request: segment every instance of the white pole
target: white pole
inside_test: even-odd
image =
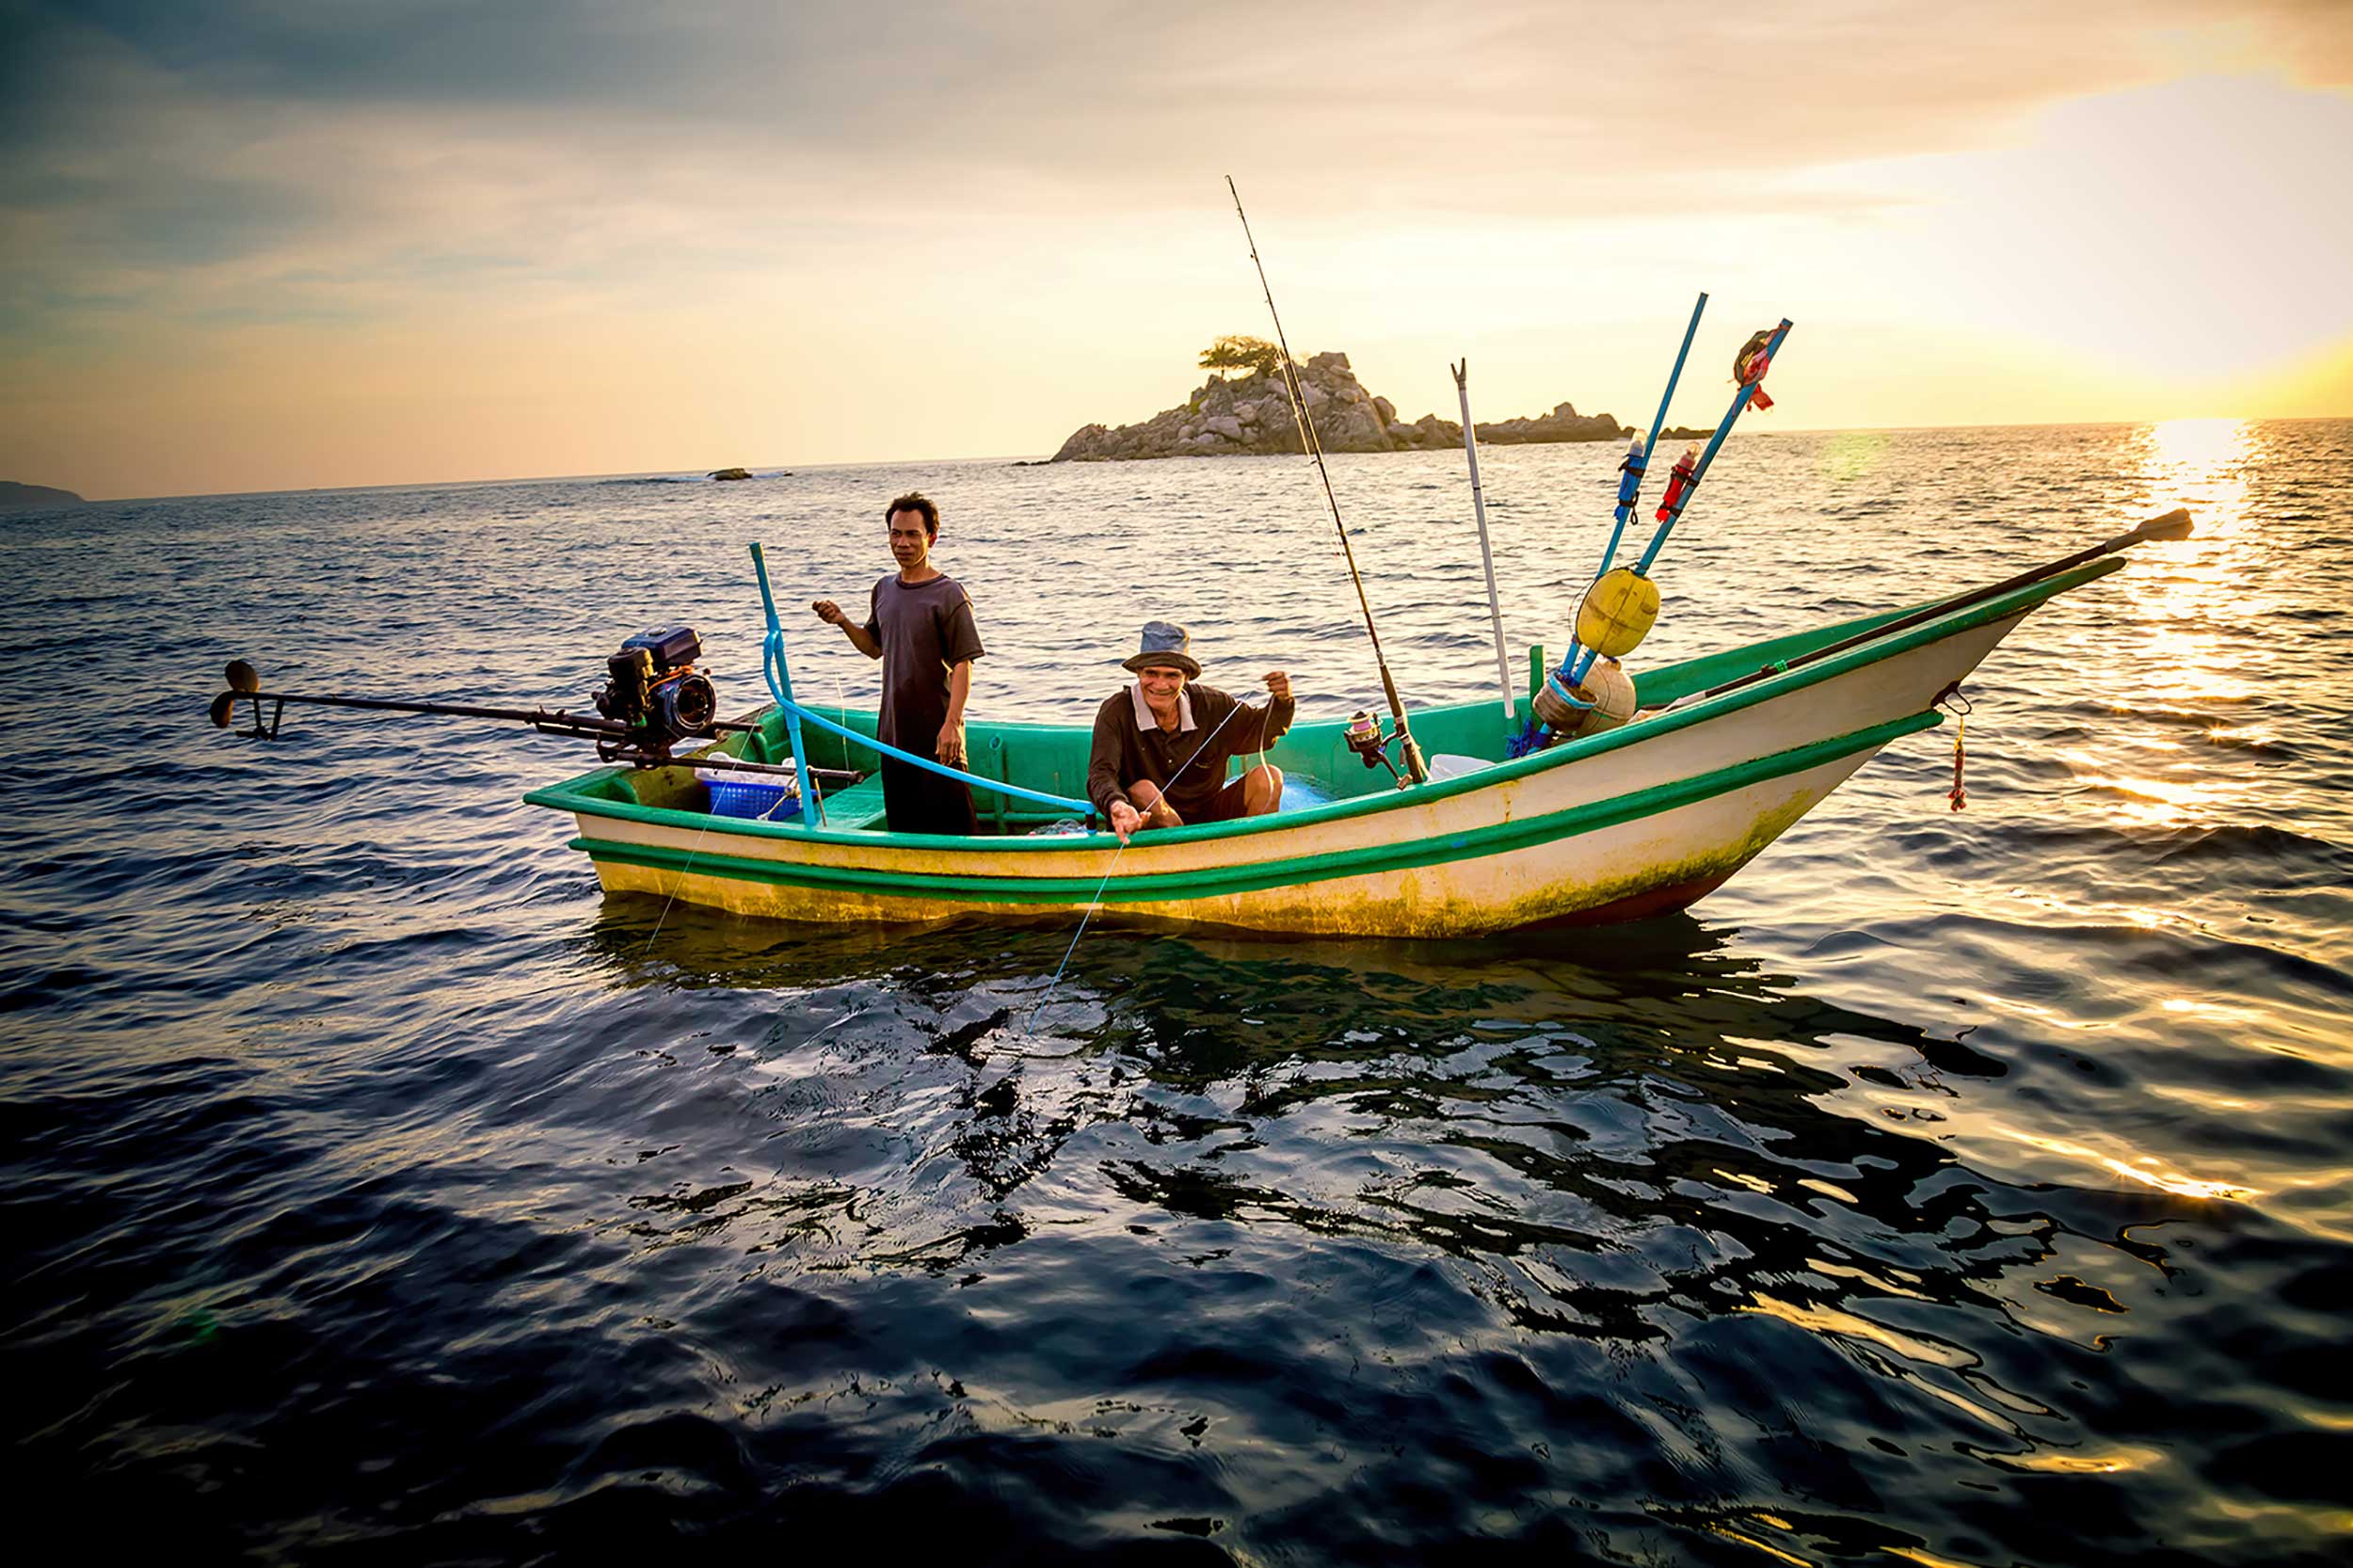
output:
[[[1459,365],[1449,366],[1457,383],[1475,515],[1478,526],[1493,632],[1503,715],[1507,728],[1516,721],[1514,693],[1506,648],[1478,462],[1475,432],[1467,392],[1467,359]]]

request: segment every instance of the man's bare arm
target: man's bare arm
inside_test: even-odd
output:
[[[817,600],[811,606],[820,619],[840,628],[858,650],[871,659],[880,659],[883,651],[879,640],[868,632],[864,627],[853,621],[831,600]]]
[[[964,712],[968,698],[973,661],[966,660],[952,666],[949,681],[949,701],[946,718],[937,739],[936,753],[942,762],[960,768],[966,767],[968,761],[964,728]]]

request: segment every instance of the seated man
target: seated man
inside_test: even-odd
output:
[[[1225,777],[1230,758],[1261,752],[1289,730],[1295,711],[1289,677],[1279,669],[1263,677],[1272,699],[1262,707],[1251,707],[1214,688],[1192,683],[1201,668],[1188,651],[1189,632],[1181,626],[1155,620],[1143,628],[1142,649],[1123,663],[1138,679],[1102,704],[1095,720],[1088,794],[1124,841],[1143,827],[1221,822],[1273,812],[1279,806],[1284,774],[1263,761],[1230,781]]]

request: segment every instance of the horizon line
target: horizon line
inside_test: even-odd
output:
[[[162,501],[257,498],[286,495],[344,494],[493,486],[639,479],[709,483],[735,483],[693,478],[717,471],[688,469],[401,480],[366,484],[286,487],[237,491],[196,491],[81,498],[81,505],[121,504]],[[2130,419],[1903,425],[1806,425],[1736,430],[1727,440],[1782,435],[1896,434],[1935,431],[2092,428],[2144,426],[2207,421],[2263,424],[2341,423],[2353,420],[2353,412],[2338,414],[2278,416],[2188,415],[2167,419]],[[1052,462],[1051,455],[985,454],[964,456],[743,465],[781,471],[765,477],[779,477],[807,471],[991,463],[1045,466]],[[1233,454],[1215,458],[1137,458],[1108,461],[1173,462],[1254,458],[1268,460],[1302,456],[1305,454]],[[1506,442],[1504,446],[1601,445],[1604,441]],[[1330,457],[1389,456],[1397,453],[1327,453]],[[26,513],[53,508],[24,508]]]

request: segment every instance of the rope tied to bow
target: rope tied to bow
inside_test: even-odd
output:
[[[1953,757],[1953,781],[1947,796],[1951,811],[1959,812],[1965,808],[1966,795],[1963,780],[1966,718],[1974,710],[1968,698],[1960,693],[1957,684],[1938,696],[1933,706],[1955,714],[1957,721]]]

